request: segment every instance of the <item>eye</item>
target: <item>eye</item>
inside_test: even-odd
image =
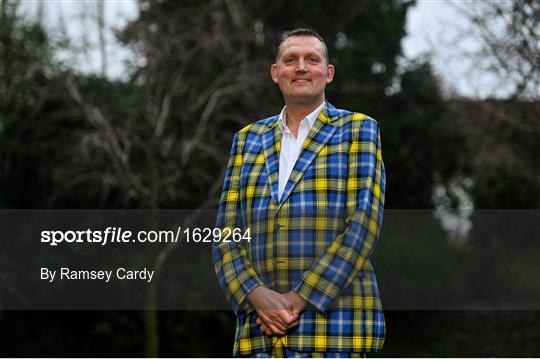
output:
[[[320,60],[318,57],[314,56],[313,56],[309,58],[310,62],[314,63],[318,63]]]

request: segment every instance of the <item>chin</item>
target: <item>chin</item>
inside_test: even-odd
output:
[[[318,98],[318,96],[307,95],[305,96],[294,96],[293,98],[296,103],[303,104],[310,104],[317,100]]]

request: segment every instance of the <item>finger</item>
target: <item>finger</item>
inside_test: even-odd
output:
[[[284,304],[286,309],[289,311],[292,311],[294,307],[291,301],[287,300],[286,300]]]
[[[267,324],[272,331],[276,334],[284,334],[287,329],[286,327],[284,328],[279,327],[273,324]]]
[[[260,326],[260,325],[264,323],[262,321],[259,316],[258,318],[257,316],[256,320],[256,324]]]
[[[268,326],[264,323],[263,323],[260,328],[262,332],[268,335],[272,335],[273,333]]]
[[[278,330],[285,331],[287,328],[287,323],[283,321],[282,317],[278,314],[280,313],[271,313],[269,316],[269,320],[264,320],[267,324],[271,324],[278,328],[280,329]]]
[[[298,314],[292,314],[285,310],[281,310],[276,313],[278,315],[279,319],[274,320],[277,321],[281,323],[286,326],[290,323],[297,319]]]
[[[290,318],[288,322],[287,323],[288,328],[291,324],[292,323],[299,320],[299,315],[298,313],[294,313],[292,314],[291,314],[289,318]]]
[[[269,316],[271,316],[273,320],[282,324],[286,326],[287,324],[290,320],[291,315],[288,310],[284,309],[278,309],[280,310],[275,310],[270,313]]]
[[[265,326],[266,324],[266,327],[270,333],[270,334],[267,335],[278,334],[284,334],[287,329],[287,327],[285,326],[279,326],[275,323],[273,321],[269,320],[263,318],[262,321]]]
[[[295,321],[288,325],[288,328],[291,328],[297,326],[299,324],[299,320],[295,320]]]
[[[259,319],[264,323],[268,323],[274,320],[270,317],[271,313],[267,311],[261,311],[258,316],[258,320]]]
[[[279,329],[275,326],[273,324],[267,323],[267,324],[271,331],[275,334],[280,334],[280,335],[284,334],[284,330]]]
[[[265,333],[265,334],[269,331],[270,331],[268,327],[267,328],[266,323],[265,325],[264,323],[260,325],[260,328],[261,332]]]
[[[281,295],[280,299],[280,303],[284,306],[287,311],[292,312],[294,308],[292,301],[286,296],[288,295]]]

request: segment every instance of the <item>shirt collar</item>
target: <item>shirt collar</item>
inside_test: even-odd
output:
[[[316,109],[304,118],[308,120],[309,128],[311,128],[312,127],[319,114],[322,110],[325,102],[323,101]],[[282,131],[285,129],[286,125],[286,106],[284,106],[279,116],[278,122],[280,127]]]

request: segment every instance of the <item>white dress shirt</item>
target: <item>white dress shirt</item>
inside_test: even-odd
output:
[[[294,135],[287,125],[286,120],[286,105],[282,110],[279,117],[279,126],[282,132],[281,147],[279,157],[279,175],[278,196],[281,199],[283,193],[287,182],[298,158],[303,144],[306,139],[309,132],[319,114],[323,108],[324,104],[323,101],[315,110],[309,114],[300,122],[297,137],[294,136]]]

